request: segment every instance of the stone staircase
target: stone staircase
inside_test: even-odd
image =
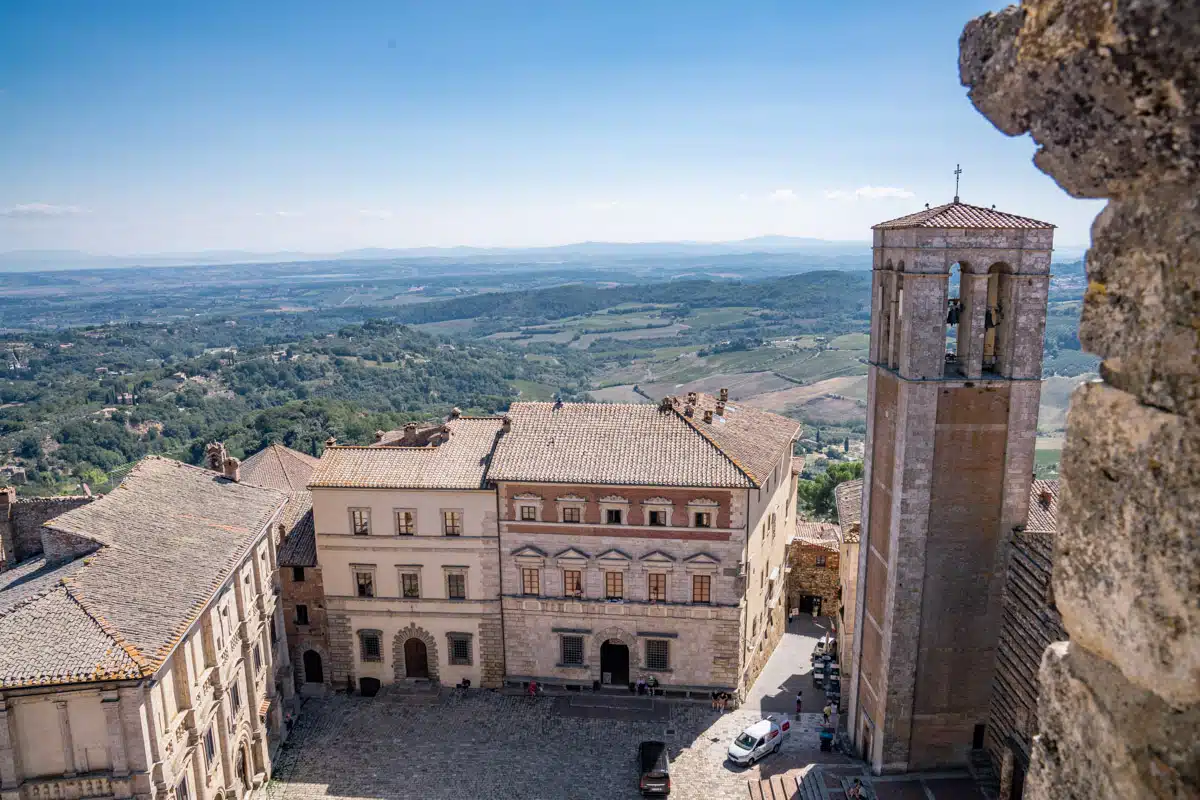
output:
[[[810,765],[803,768],[786,772],[766,779],[748,782],[749,800],[831,800],[831,796],[822,790],[821,768],[816,765]]]

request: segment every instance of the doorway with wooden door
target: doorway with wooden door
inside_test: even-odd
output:
[[[407,678],[429,678],[427,646],[421,639],[414,637],[406,640],[404,644],[405,672]]]

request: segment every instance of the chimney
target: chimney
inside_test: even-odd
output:
[[[237,458],[227,457],[223,463],[223,468],[224,476],[229,480],[235,482],[240,482],[240,462]]]
[[[690,405],[695,405],[698,400],[698,394],[693,391],[687,393],[687,403]]]
[[[325,447],[328,448],[334,447],[337,443],[336,437],[330,436],[325,441]]]
[[[704,422],[708,424],[712,424],[713,420],[713,410],[704,410]]]
[[[279,522],[277,526],[277,536],[276,543],[282,542],[286,539],[287,535],[287,531],[285,523]]]
[[[382,442],[385,436],[385,431],[381,430],[377,430],[374,434],[374,441],[377,443]]]
[[[664,412],[672,409],[673,407],[672,396],[664,396],[660,401],[659,406],[659,410]]]
[[[1050,491],[1046,490],[1042,490],[1039,495],[1039,502],[1043,508],[1049,508],[1052,501],[1052,495]]]
[[[403,444],[411,444],[416,442],[418,425],[414,422],[409,422],[404,425],[403,432]]]
[[[725,407],[725,401],[717,401],[715,408],[715,412],[716,416],[720,417],[724,417]]]
[[[728,388],[719,388],[719,400],[723,403],[728,402]]]
[[[211,442],[205,447],[206,462],[209,469],[218,472],[223,472],[224,468],[224,463],[227,457],[226,448],[222,442]]]
[[[462,412],[460,408],[456,407],[453,407],[450,412],[448,420],[458,419],[462,416]]]
[[[501,430],[503,433],[507,433],[511,431],[512,427],[512,419],[509,415],[505,415],[502,419],[502,425]]]
[[[694,413],[694,407],[690,404],[685,406],[684,412],[685,416],[689,418],[693,417]]]

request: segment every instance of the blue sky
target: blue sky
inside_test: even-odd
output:
[[[331,251],[366,246],[537,245],[587,240],[723,240],[770,234],[865,240],[872,223],[952,199],[954,164],[963,163],[962,199],[1054,222],[1060,244],[1084,244],[1099,203],[1073,200],[1031,164],[1032,141],[1006,138],[972,108],[957,78],[957,39],[967,19],[1004,4],[954,0],[931,2],[576,2],[188,3],[12,2],[0,2],[0,250],[47,248],[119,253],[225,249]]]

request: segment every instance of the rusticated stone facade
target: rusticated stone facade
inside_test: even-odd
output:
[[[1195,3],[1155,0],[1128,3],[1099,0],[1033,0],[970,22],[961,39],[960,70],[975,106],[1009,136],[1030,133],[1040,148],[1034,162],[1074,196],[1111,199],[1093,226],[1079,339],[1086,350],[1102,356],[1101,381],[1080,386],[1072,400],[1061,467],[1063,490],[1055,548],[1054,595],[1071,642],[1051,644],[1042,659],[1039,727],[1025,796],[1029,798],[1180,798],[1200,795],[1200,546],[1200,250],[1200,60],[1200,13]]]

